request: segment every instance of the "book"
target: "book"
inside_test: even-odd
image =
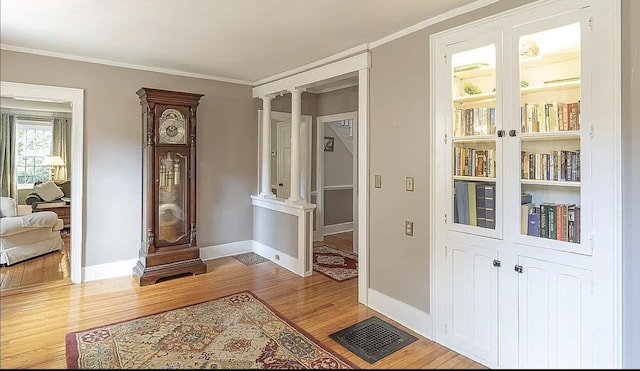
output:
[[[575,239],[575,210],[576,204],[572,204],[568,206],[568,242],[576,242]]]
[[[521,204],[520,225],[521,223],[521,234],[526,235],[528,234],[529,215],[534,206],[532,203],[524,203],[526,204]]]
[[[468,204],[469,216],[469,221],[468,225],[477,226],[477,221],[476,188],[476,184],[473,182],[467,182],[468,192],[468,198],[469,206]]]
[[[486,209],[485,218],[486,228],[495,229],[495,184],[484,184],[484,189],[485,211]]]
[[[469,224],[468,193],[468,189],[467,182],[463,181],[455,181],[454,185],[454,189],[456,196],[456,205],[458,217],[458,223],[463,224]]]
[[[521,204],[525,204],[532,203],[532,194],[527,192],[521,192]]]
[[[563,206],[564,205],[560,204],[556,206],[556,235],[555,239],[561,241],[563,240]]]
[[[476,210],[477,226],[480,227],[486,228],[486,212],[485,193],[485,189],[481,183],[476,183]]]
[[[556,206],[558,205],[552,204],[548,204],[547,206],[548,218],[547,227],[548,225],[548,232],[547,236],[543,236],[552,239],[556,239],[556,233],[557,235],[556,229],[557,225],[556,214]]]
[[[548,204],[544,203],[540,205],[540,219],[539,223],[540,227],[539,236],[542,237],[547,238],[548,236]]]
[[[533,207],[530,211],[528,218],[528,224],[527,235],[539,237],[540,235],[540,211],[539,207]]]

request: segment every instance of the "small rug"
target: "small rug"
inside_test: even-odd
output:
[[[160,369],[195,369],[199,368],[218,369],[311,369],[316,368],[347,369],[356,367],[342,357],[331,352],[310,335],[289,321],[252,293],[247,291],[213,300],[131,320],[66,334],[67,367],[71,369],[104,369],[108,368],[131,369],[143,368]]]
[[[327,276],[337,281],[343,281],[357,277],[358,269],[357,270],[358,259],[357,254],[350,253],[326,246],[314,246],[313,261],[313,269],[318,272]]]
[[[231,256],[244,264],[248,266],[265,262],[269,261],[269,260],[253,252],[249,252],[240,254],[236,255]]]
[[[370,363],[374,363],[383,358],[416,341],[417,338],[386,322],[377,317],[373,316],[344,329],[329,335],[329,337],[363,359]]]

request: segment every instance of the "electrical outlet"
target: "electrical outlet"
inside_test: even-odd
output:
[[[413,236],[413,222],[409,221],[405,221],[405,234],[409,236]]]
[[[406,177],[406,191],[414,191],[414,178],[412,177]]]
[[[377,188],[381,188],[381,175],[374,175],[374,187]]]
[[[280,256],[277,254],[275,254],[275,260],[280,260]]]

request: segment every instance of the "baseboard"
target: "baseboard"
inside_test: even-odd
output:
[[[240,241],[217,245],[205,247],[200,247],[200,257],[202,261],[208,260],[240,254],[253,251],[253,240],[246,240],[244,241]]]
[[[139,259],[135,258],[133,259],[125,260],[103,264],[89,266],[82,268],[82,282],[87,282],[92,281],[133,275],[133,268]]]
[[[372,289],[368,289],[368,306],[417,333],[429,339],[433,339],[433,334],[432,319],[429,314]]]
[[[260,255],[285,268],[298,275],[303,276],[303,273],[295,271],[298,264],[298,258],[293,257],[275,249],[256,241],[253,241],[253,250],[256,254]]]
[[[324,228],[324,235],[328,235],[346,232],[353,231],[353,222],[347,222],[343,223],[329,225],[325,225]]]

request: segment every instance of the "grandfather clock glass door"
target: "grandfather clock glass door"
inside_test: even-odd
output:
[[[188,157],[185,150],[176,150],[157,148],[156,163],[158,167],[157,173],[159,177],[157,181],[158,186],[157,219],[156,221],[158,233],[156,247],[169,246],[189,243],[189,216],[186,212],[188,203],[188,181],[187,177],[188,161]]]
[[[141,245],[138,262],[133,273],[138,276],[140,285],[154,284],[161,279],[205,273],[207,268],[200,258],[196,230],[196,126],[197,108],[202,94],[195,94],[146,88],[142,88],[137,92],[142,108],[142,210]]]

